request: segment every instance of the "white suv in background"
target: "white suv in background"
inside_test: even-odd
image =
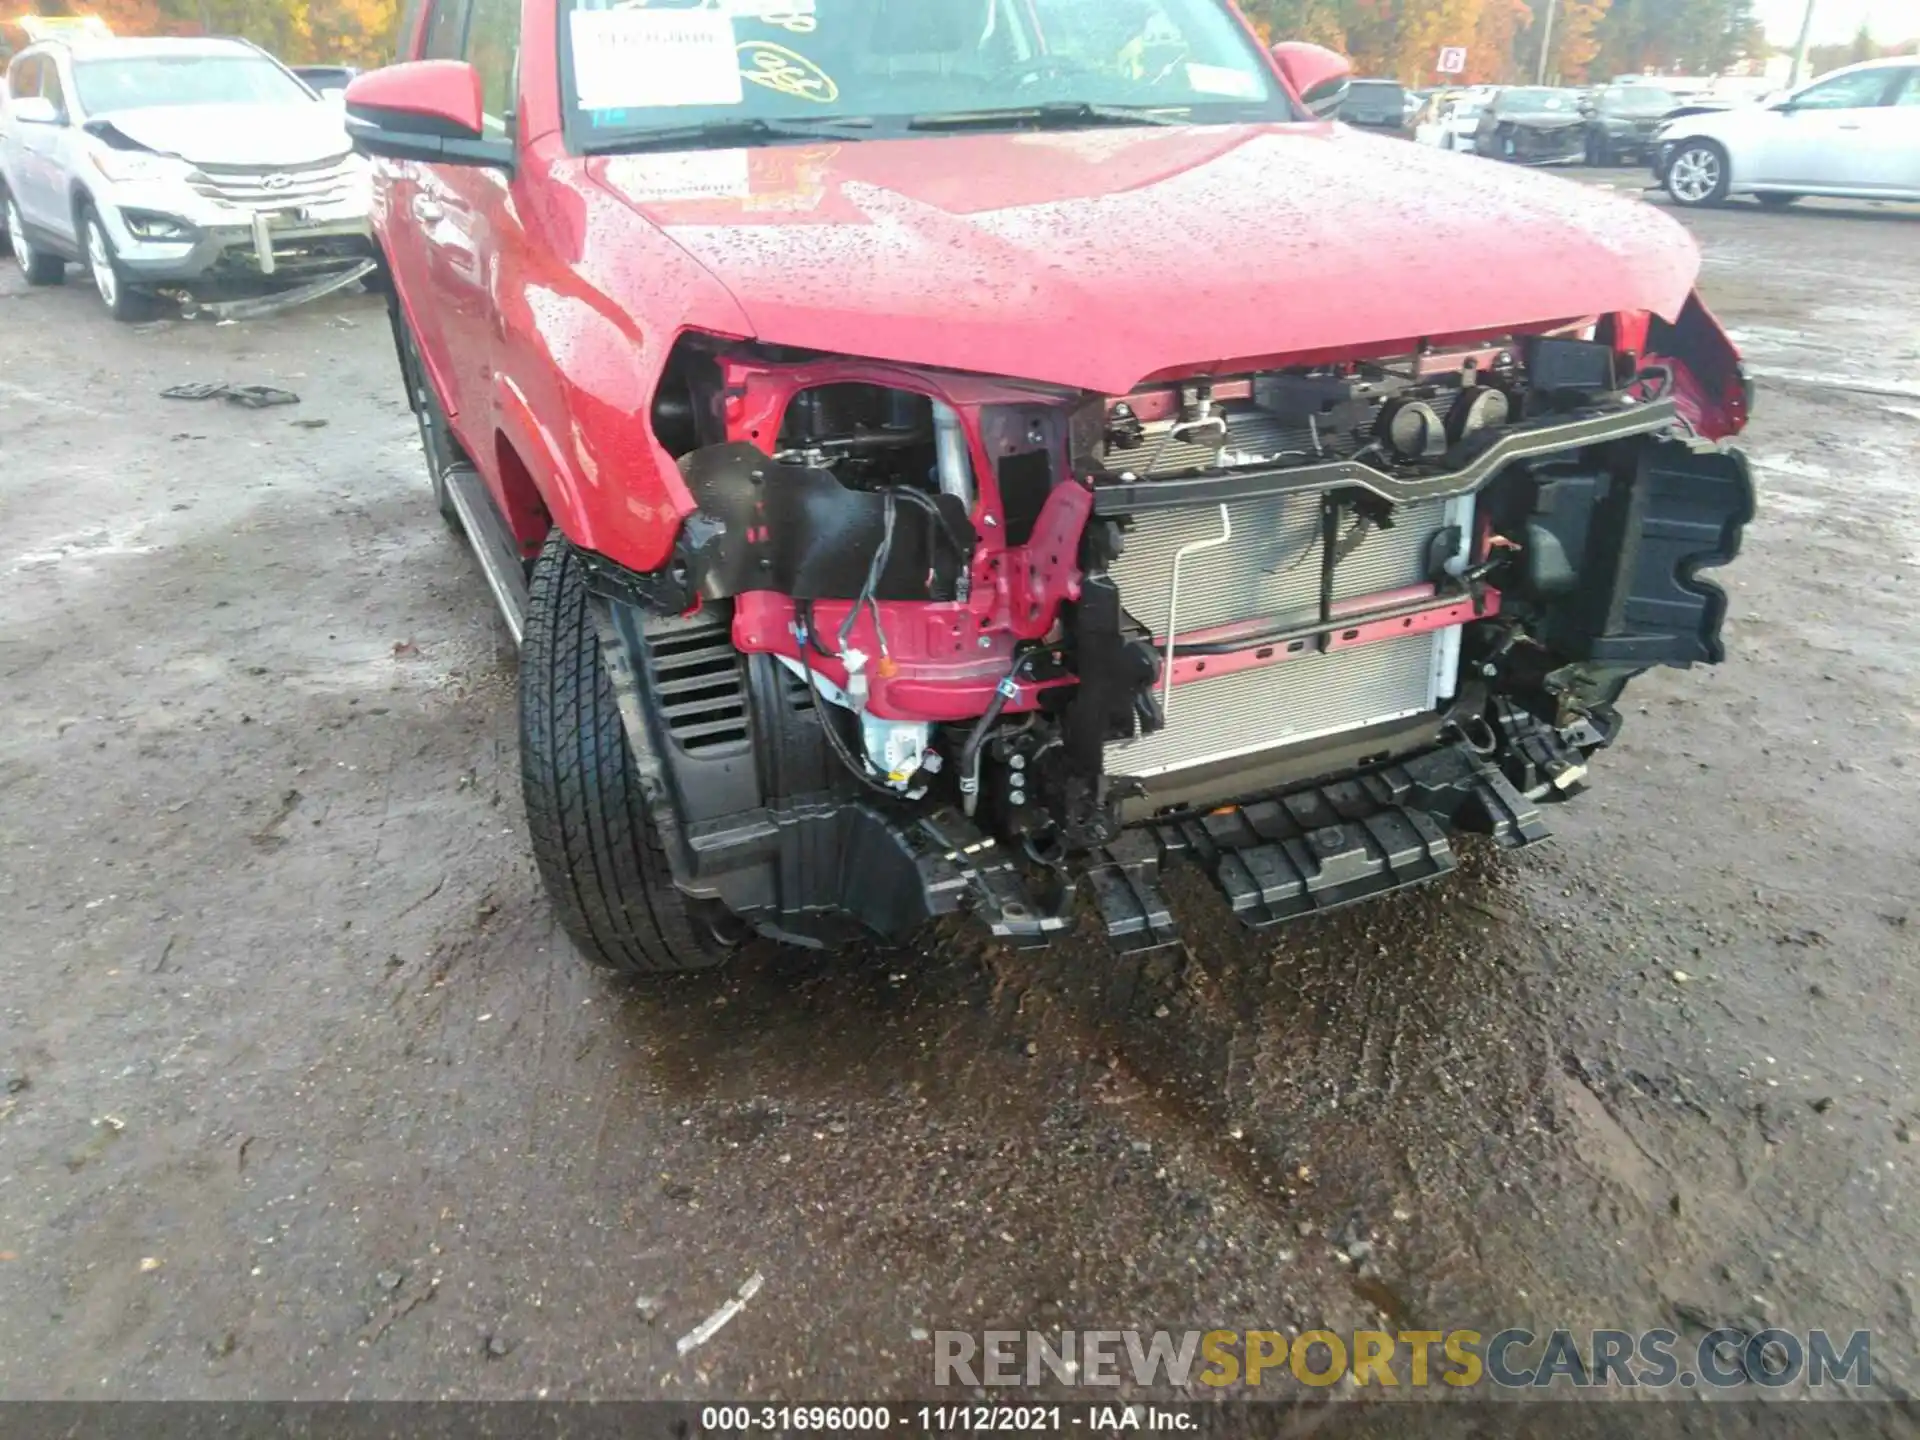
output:
[[[362,266],[373,254],[369,223],[370,185],[366,161],[352,154],[340,114],[259,48],[236,40],[120,39],[78,34],[31,45],[13,58],[0,91],[0,197],[6,239],[31,284],[60,284],[68,259],[84,262],[101,297],[117,319],[134,320],[150,312],[154,287],[200,290],[296,284]]]
[[[1768,206],[1786,206],[1805,196],[1920,201],[1920,56],[1875,60],[1834,72],[1768,103],[1673,120],[1659,136],[1660,178],[1676,202],[1688,207],[1718,204],[1731,195],[1750,194]]]

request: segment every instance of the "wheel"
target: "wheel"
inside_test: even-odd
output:
[[[1667,167],[1666,186],[1675,202],[1686,207],[1717,206],[1726,199],[1731,185],[1730,166],[1726,152],[1715,142],[1704,140],[1688,140],[1677,146]]]
[[[16,262],[30,285],[45,286],[65,283],[66,263],[61,256],[37,250],[29,241],[17,203],[10,195],[4,195],[5,211],[5,237]]]
[[[458,531],[462,527],[446,481],[447,471],[465,460],[430,382],[409,325],[389,284],[387,291],[390,317],[409,403],[418,425],[436,507],[443,520]]]
[[[696,906],[676,888],[646,801],[602,654],[580,567],[557,528],[549,539],[532,578],[520,664],[521,767],[525,808],[536,864],[564,929],[588,960],[631,976],[653,976],[711,968],[726,961],[738,945],[730,915]]]
[[[97,212],[89,207],[81,211],[81,229],[88,268],[99,296],[115,320],[125,323],[134,323],[151,318],[157,312],[155,297],[135,288],[126,275]]]
[[[1781,192],[1758,193],[1754,198],[1765,208],[1775,210],[1783,210],[1792,206],[1804,197],[1797,194]]]

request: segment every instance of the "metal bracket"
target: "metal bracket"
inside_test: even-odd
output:
[[[1172,700],[1176,650],[1179,633],[1178,612],[1182,568],[1188,557],[1228,544],[1233,537],[1232,519],[1228,505],[1221,503],[1218,508],[1223,533],[1216,537],[1194,541],[1180,548],[1175,554],[1170,585],[1166,644],[1162,675],[1161,720],[1162,726],[1171,720],[1173,711]]]

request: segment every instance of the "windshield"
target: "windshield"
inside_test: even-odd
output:
[[[1624,115],[1651,116],[1662,115],[1678,107],[1681,102],[1669,92],[1655,88],[1634,86],[1608,92],[1603,104],[1610,111]]]
[[[588,151],[644,142],[647,131],[717,122],[863,122],[876,134],[921,118],[982,116],[981,128],[1020,128],[1018,116],[981,115],[1036,107],[1137,111],[1176,121],[1295,117],[1264,53],[1219,0],[723,0],[676,0],[642,5],[573,0],[562,37],[568,107]]]
[[[1500,97],[1499,108],[1504,113],[1574,113],[1578,110],[1577,97],[1566,91],[1537,88],[1519,88],[1508,91]]]
[[[200,54],[77,61],[72,69],[79,98],[86,112],[95,115],[118,111],[180,105],[314,103],[313,99],[298,83],[266,58],[254,55],[229,56]]]

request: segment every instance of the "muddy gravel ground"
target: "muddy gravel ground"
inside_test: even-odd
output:
[[[1920,1382],[1915,1036],[1920,1029],[1920,489],[1920,216],[1830,204],[1774,215],[1746,205],[1688,218],[1706,249],[1705,289],[1762,378],[1752,433],[1765,508],[1735,569],[1728,665],[1641,680],[1594,793],[1552,815],[1558,843],[1509,857],[1473,845],[1453,881],[1280,933],[1240,932],[1211,894],[1180,888],[1192,953],[1121,963],[1088,935],[1047,955],[1009,953],[956,926],[903,953],[753,954],[722,976],[635,990],[587,969],[557,929],[528,859],[517,790],[514,657],[474,562],[432,512],[379,301],[356,295],[257,324],[115,327],[80,281],[29,293],[10,266],[0,284],[0,1077],[0,1394],[17,1397],[862,1397],[928,1395],[934,1329],[1699,1326],[1871,1327],[1876,1388],[1894,1397]],[[296,389],[299,406],[261,412],[159,399],[163,386],[220,379]],[[757,1274],[764,1282],[730,1325],[683,1356],[675,1343]]]

